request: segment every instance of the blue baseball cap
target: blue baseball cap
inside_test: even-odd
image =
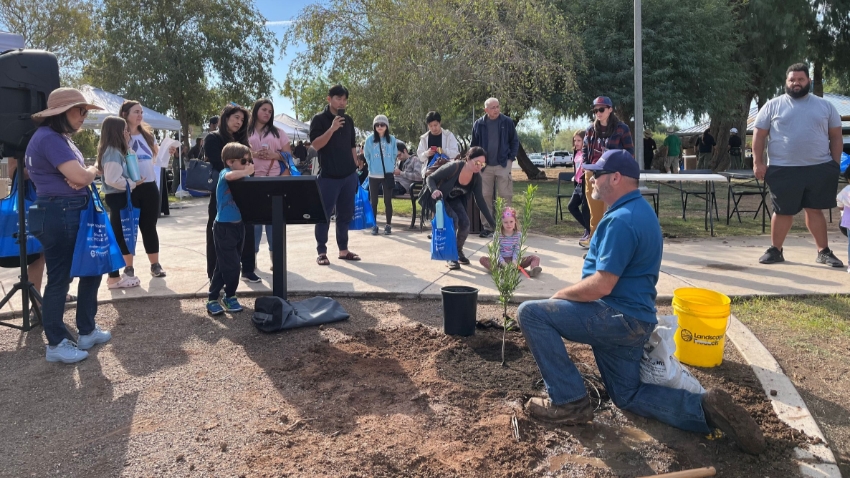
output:
[[[597,171],[618,172],[622,175],[638,179],[640,178],[640,169],[634,157],[628,151],[619,149],[612,149],[604,152],[601,157],[596,163],[582,166],[584,169],[590,171]]]
[[[605,96],[599,96],[594,100],[592,104],[592,108],[594,108],[600,106],[605,106],[613,108],[613,103],[611,99],[609,97]]]

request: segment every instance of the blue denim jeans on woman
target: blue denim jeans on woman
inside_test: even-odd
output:
[[[678,428],[701,433],[710,433],[701,404],[701,395],[683,390],[642,383],[639,376],[643,347],[655,326],[623,314],[599,301],[585,303],[551,299],[523,302],[517,312],[518,322],[543,377],[550,399],[555,406],[582,399],[587,393],[582,378],[568,355],[562,338],[591,346],[607,392],[616,406],[641,416],[653,418]]]
[[[73,197],[39,197],[29,210],[28,221],[30,233],[40,241],[44,249],[47,277],[47,282],[43,296],[42,319],[44,329],[49,345],[57,345],[64,339],[75,340],[66,327],[63,320],[66,296],[72,280],[70,273],[76,239],[80,223],[80,212],[87,207],[88,196],[77,196]],[[92,333],[95,327],[95,317],[97,310],[97,294],[103,275],[79,278],[76,314],[76,322],[79,335],[86,335]]]

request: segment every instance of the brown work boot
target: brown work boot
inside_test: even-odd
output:
[[[709,427],[717,428],[736,441],[745,452],[755,455],[762,453],[766,447],[765,441],[760,427],[744,408],[737,404],[728,393],[720,389],[711,389],[702,396],[702,407]]]
[[[549,398],[534,397],[529,400],[525,406],[527,413],[538,420],[554,423],[570,425],[584,424],[593,420],[594,416],[592,406],[588,397],[586,396],[578,400],[561,405],[553,405]]]

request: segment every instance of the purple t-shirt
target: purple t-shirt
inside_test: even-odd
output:
[[[58,167],[65,162],[76,160],[85,169],[85,164],[82,154],[70,140],[47,126],[42,126],[37,129],[30,141],[25,154],[26,165],[29,175],[35,186],[39,197],[52,197],[85,196],[88,189],[75,190],[67,184],[65,176],[59,171]]]

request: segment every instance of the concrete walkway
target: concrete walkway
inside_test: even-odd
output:
[[[397,297],[440,297],[440,287],[448,285],[470,285],[479,289],[482,300],[495,300],[497,294],[489,277],[477,261],[486,251],[486,241],[474,235],[468,241],[466,251],[473,264],[458,271],[449,271],[443,262],[430,260],[427,232],[407,231],[409,219],[398,218],[392,236],[371,236],[368,231],[351,231],[350,248],[364,259],[358,263],[335,259],[337,250],[333,231],[329,245],[330,266],[322,267],[315,264],[316,252],[312,226],[289,226],[287,230],[288,288],[291,294],[303,293],[339,296],[352,294]],[[768,266],[758,264],[758,259],[769,244],[769,236],[699,239],[689,240],[665,239],[661,274],[657,287],[660,300],[670,300],[676,288],[694,286],[715,290],[731,296],[843,293],[850,291],[850,276],[844,268],[831,268],[815,263],[815,247],[810,235],[788,237],[785,247],[785,263]],[[207,290],[205,248],[206,198],[183,200],[184,209],[172,209],[171,216],[160,218],[158,229],[161,244],[160,261],[168,274],[166,278],[152,278],[149,273],[149,262],[144,254],[137,255],[134,269],[143,282],[138,289],[108,290],[105,279],[98,296],[102,300],[156,296],[202,296]],[[528,251],[541,257],[543,272],[538,278],[523,281],[516,296],[517,300],[549,297],[557,290],[580,279],[583,253],[576,240],[533,235],[529,238]],[[264,282],[258,284],[240,283],[238,292],[244,295],[261,294],[270,290],[271,271],[267,247],[264,243],[258,256],[258,273]],[[5,294],[17,280],[18,269],[1,269],[0,290]],[[838,258],[845,259],[846,239],[837,232],[829,236]],[[2,312],[20,309],[20,300],[17,296]]]
[[[393,236],[371,236],[368,231],[351,231],[349,248],[364,259],[358,263],[338,260],[333,231],[329,245],[330,267],[317,266],[313,226],[290,226],[287,230],[288,289],[290,294],[402,298],[440,298],[440,287],[448,285],[469,285],[479,289],[479,300],[496,300],[497,293],[488,274],[476,261],[486,253],[486,241],[473,235],[467,243],[466,252],[472,263],[458,271],[448,271],[444,262],[430,260],[428,233],[406,230],[410,220],[398,217]],[[677,240],[665,240],[661,273],[657,287],[659,301],[669,301],[679,287],[700,287],[715,290],[730,296],[831,294],[850,292],[850,277],[845,268],[832,268],[815,263],[816,247],[808,234],[789,237],[784,247],[785,263],[768,266],[758,264],[758,259],[770,243],[769,236]],[[152,278],[140,242],[134,269],[142,281],[141,287],[109,291],[104,280],[98,295],[101,301],[152,297],[205,297],[207,290],[205,247],[206,199],[196,198],[184,201],[159,222],[160,261],[167,272],[167,278]],[[780,418],[793,427],[823,439],[823,435],[791,382],[783,373],[771,355],[751,332],[733,317],[728,336],[754,369]],[[514,301],[548,298],[556,291],[580,279],[584,251],[575,240],[532,235],[527,245],[529,252],[541,257],[543,272],[538,278],[523,280]],[[828,446],[820,446],[794,450],[804,476],[841,477]],[[258,273],[264,282],[256,284],[240,282],[238,293],[244,296],[270,294],[270,260],[264,238],[258,258]],[[19,273],[18,269],[1,269],[0,290],[4,294],[13,287]],[[830,235],[830,243],[839,258],[846,260],[846,238],[836,232]],[[16,315],[21,306],[19,294],[0,311],[0,316]],[[767,393],[774,389],[781,390],[776,397]]]

